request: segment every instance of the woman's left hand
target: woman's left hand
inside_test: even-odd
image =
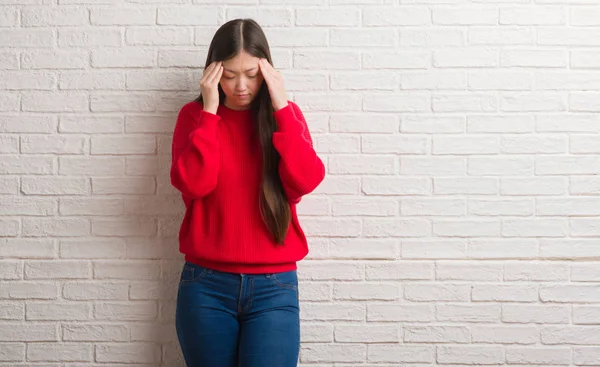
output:
[[[262,74],[267,85],[270,96],[272,101],[273,107],[276,111],[285,107],[288,105],[288,102],[281,73],[275,69],[268,61],[267,59],[260,59],[259,64],[260,70]]]

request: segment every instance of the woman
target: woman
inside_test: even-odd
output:
[[[297,365],[300,341],[299,299],[296,263],[308,254],[307,240],[297,219],[296,204],[321,183],[325,174],[324,166],[312,146],[312,141],[302,113],[297,105],[287,99],[281,74],[273,68],[268,42],[260,26],[251,19],[237,19],[228,22],[218,29],[209,47],[204,73],[200,82],[201,96],[181,107],[174,132],[172,151],[171,184],[181,192],[186,210],[179,234],[180,251],[186,256],[178,292],[176,315],[177,334],[187,365],[191,367],[289,367]]]

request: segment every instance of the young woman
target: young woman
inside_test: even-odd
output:
[[[325,171],[323,163],[315,152],[306,122],[299,107],[287,99],[282,77],[273,67],[268,43],[260,26],[252,19],[237,19],[228,22],[218,29],[209,47],[204,73],[200,82],[201,96],[181,107],[174,132],[172,151],[171,184],[181,192],[186,209],[179,233],[179,249],[186,256],[178,291],[176,315],[177,334],[186,363],[191,367],[290,367],[297,366],[300,340],[299,298],[296,262],[308,255],[307,241],[297,217],[296,206],[303,196],[313,191],[324,180]]]

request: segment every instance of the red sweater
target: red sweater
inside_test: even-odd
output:
[[[302,196],[314,190],[324,178],[325,172],[324,165],[313,148],[309,131],[302,113],[296,104],[290,101],[287,106],[274,113],[278,128],[271,140],[281,156],[279,172],[291,209],[292,220],[283,246],[276,244],[262,219],[259,208],[260,186],[262,179],[262,160],[260,144],[254,133],[255,125],[251,110],[237,111],[220,105],[216,114],[204,111],[201,104],[194,102],[187,103],[180,110],[174,132],[172,149],[171,184],[181,192],[186,209],[179,233],[179,249],[185,256],[185,260],[205,267],[221,271],[239,273],[273,273],[297,269],[296,262],[304,258],[308,252],[307,240],[298,220],[296,206]]]

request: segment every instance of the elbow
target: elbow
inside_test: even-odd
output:
[[[170,175],[171,185],[184,195],[192,199],[199,199],[204,197],[211,193],[216,188],[217,182],[217,175],[206,175],[201,178],[195,177],[190,177],[181,171],[176,169],[172,169]]]

